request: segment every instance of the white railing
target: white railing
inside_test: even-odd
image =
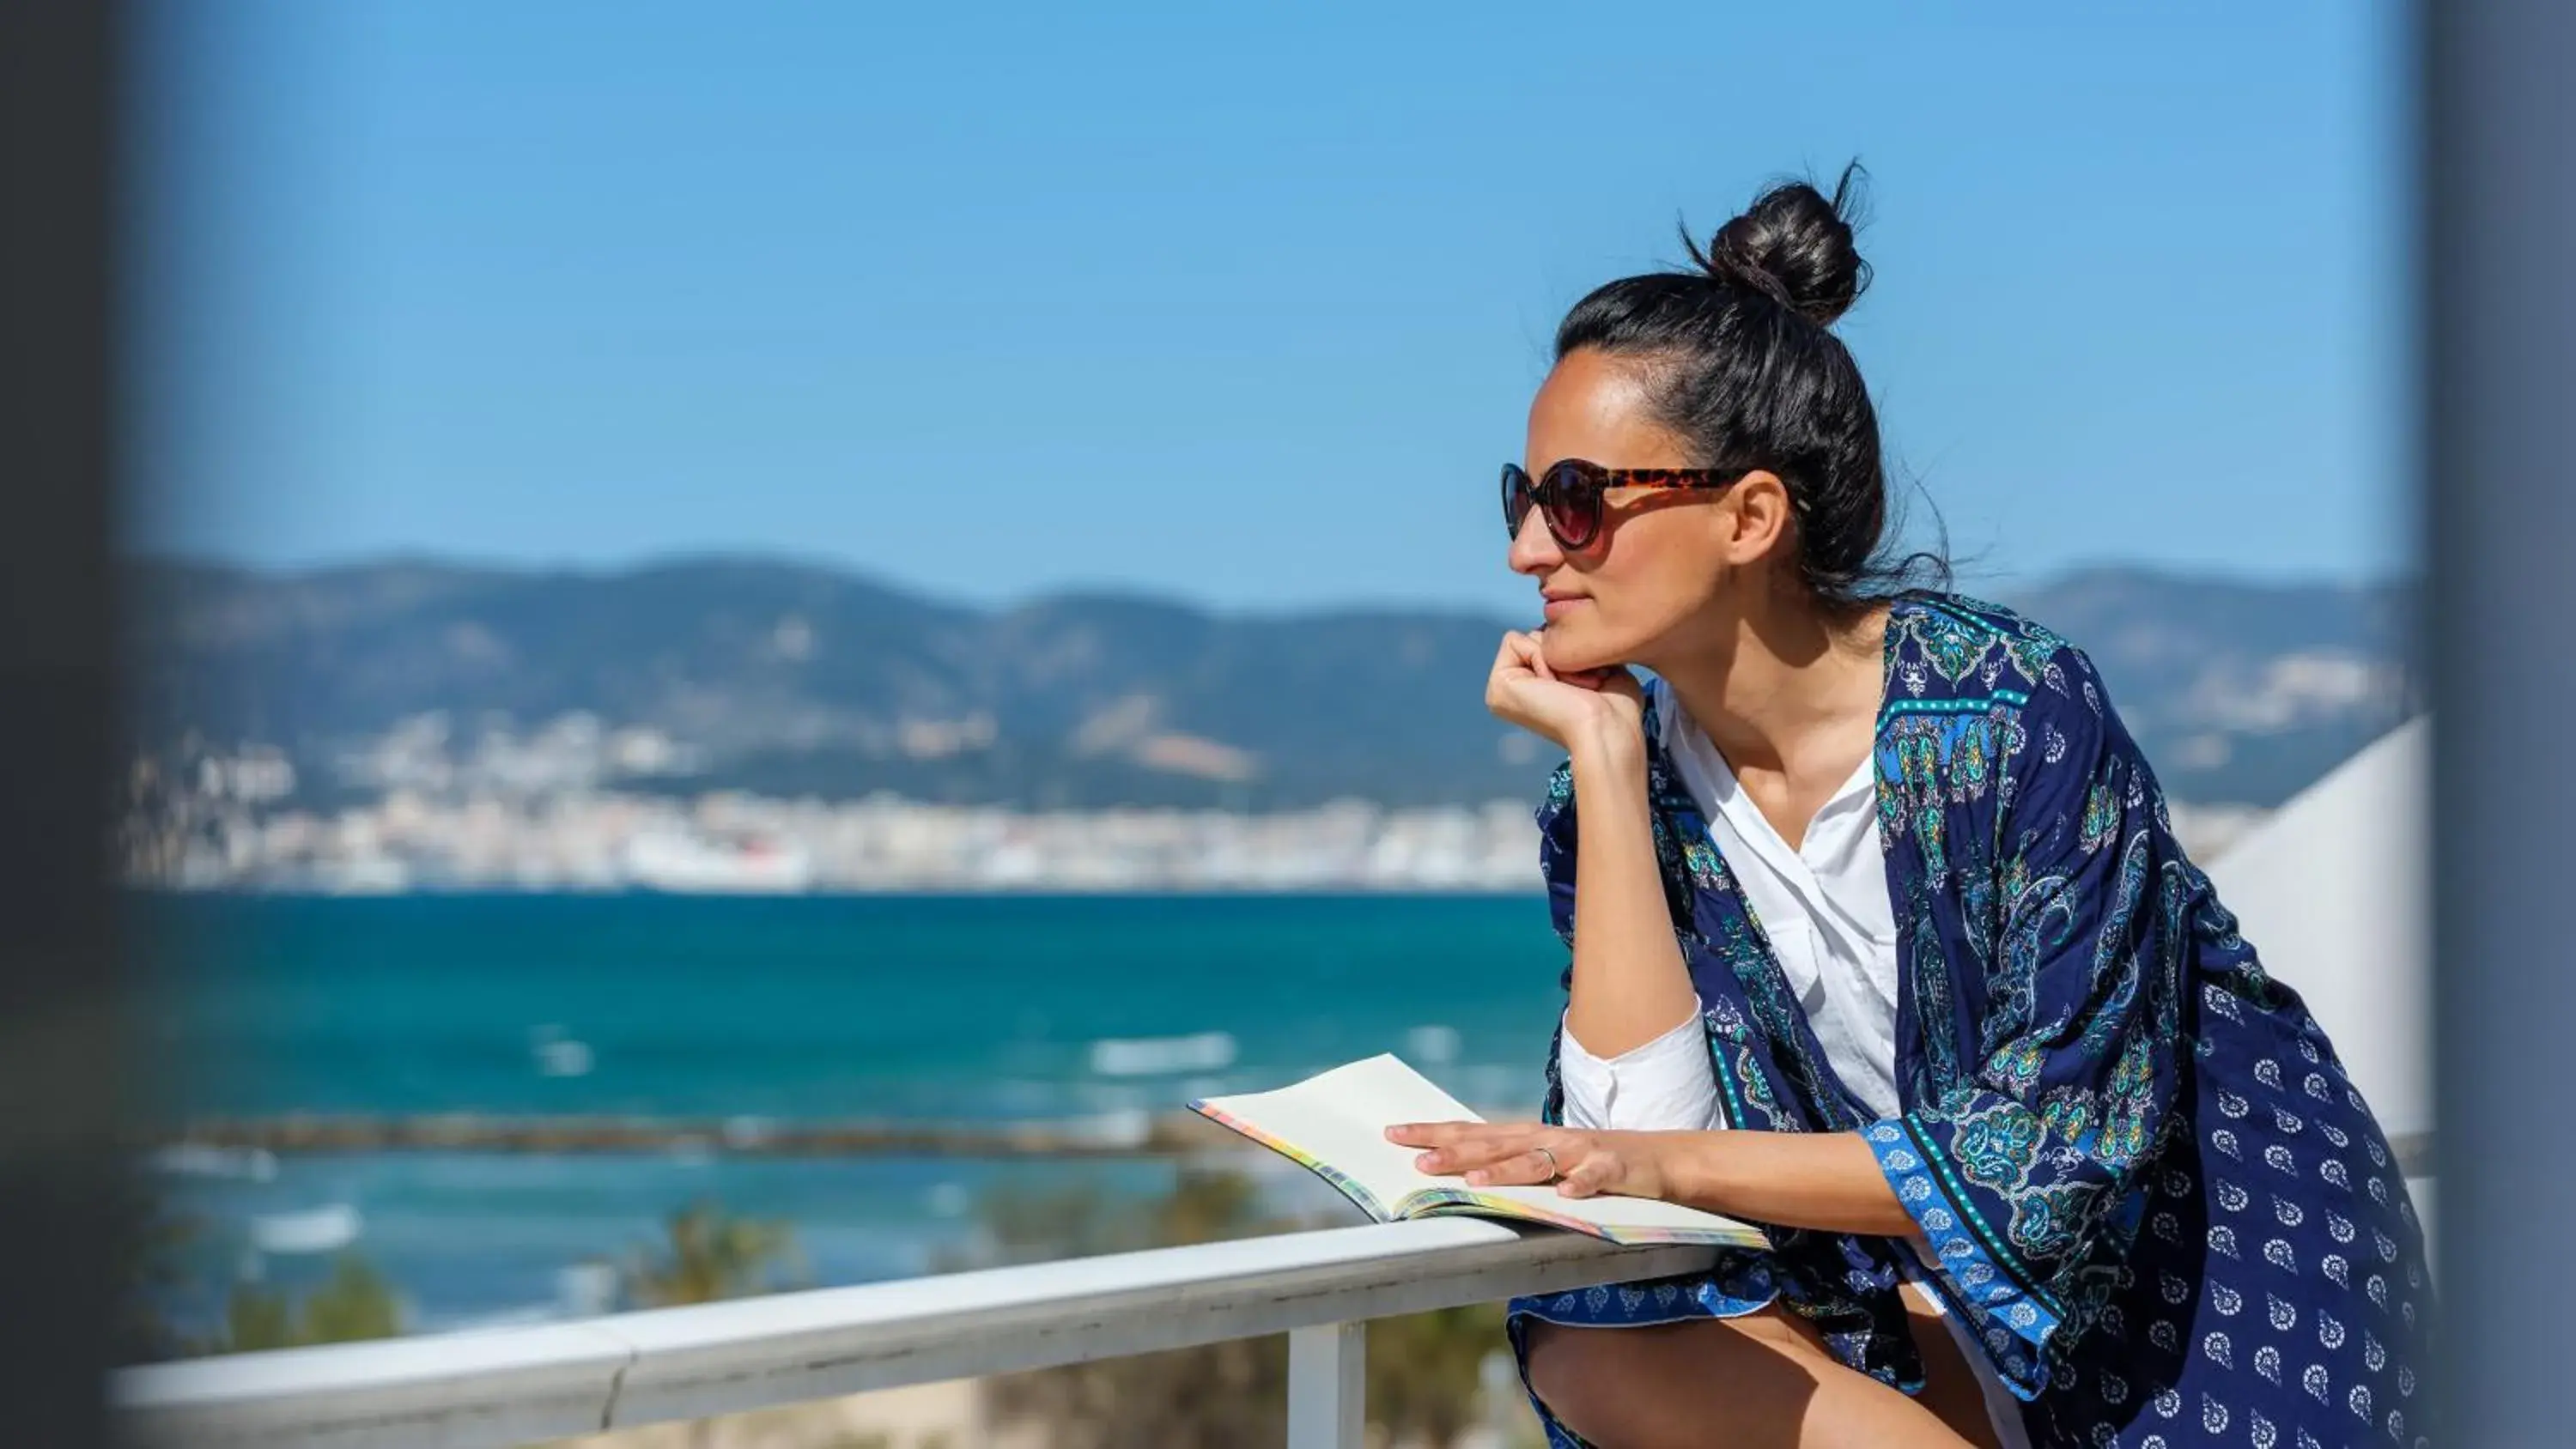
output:
[[[123,1370],[111,1390],[124,1426],[138,1443],[205,1449],[243,1445],[376,1449],[380,1446],[502,1446],[658,1421],[696,1418],[910,1384],[1103,1359],[1285,1332],[1290,1336],[1288,1449],[1356,1449],[1361,1444],[1363,1323],[1375,1318],[1697,1270],[1713,1260],[1710,1248],[1621,1249],[1584,1237],[1463,1217],[1312,1232],[608,1316],[584,1321],[242,1355]]]

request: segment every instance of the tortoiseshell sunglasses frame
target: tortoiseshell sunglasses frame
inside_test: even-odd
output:
[[[1681,489],[1723,489],[1739,479],[1744,470],[1650,468],[1613,469],[1571,457],[1550,464],[1536,482],[1518,464],[1504,463],[1501,478],[1502,502],[1508,535],[1516,539],[1532,506],[1537,507],[1552,537],[1565,550],[1582,550],[1597,540],[1601,530],[1604,494],[1611,488]]]

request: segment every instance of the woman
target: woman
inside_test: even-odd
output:
[[[1487,690],[1492,711],[1566,750],[1539,816],[1555,922],[1573,952],[1542,1123],[1392,1128],[1433,1173],[1667,1199],[1771,1225],[1770,1252],[1729,1251],[1704,1275],[1514,1302],[1510,1336],[1555,1444],[1605,1446],[2306,1445],[2429,1443],[2423,1345],[2431,1303],[2417,1220],[2386,1140],[2295,992],[2271,980],[2171,831],[2156,783],[2085,655],[2032,622],[1960,597],[1902,589],[1880,550],[1887,503],[1875,415],[1852,358],[1830,329],[1867,281],[1844,211],[1852,172],[1830,200],[1804,184],[1773,188],[1680,272],[1613,281],[1572,310],[1530,414],[1526,468],[1505,471],[1511,566],[1539,583],[1545,626],[1504,638]]]

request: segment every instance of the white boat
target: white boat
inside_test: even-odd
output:
[[[633,884],[647,889],[679,893],[744,894],[796,893],[808,889],[812,881],[811,862],[802,850],[756,839],[728,844],[681,832],[651,832],[634,837],[625,850],[626,875]]]
[[[332,1253],[356,1241],[363,1225],[358,1209],[349,1203],[334,1203],[303,1210],[260,1215],[251,1219],[249,1229],[250,1242],[260,1253],[279,1255]]]

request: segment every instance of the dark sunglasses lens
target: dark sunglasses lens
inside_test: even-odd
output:
[[[1598,482],[1588,471],[1565,464],[1549,471],[1545,485],[1545,510],[1550,529],[1563,547],[1580,549],[1592,542],[1601,522],[1602,497]]]
[[[1509,536],[1516,540],[1534,502],[1531,480],[1524,470],[1515,465],[1505,464],[1501,476],[1501,502]]]

